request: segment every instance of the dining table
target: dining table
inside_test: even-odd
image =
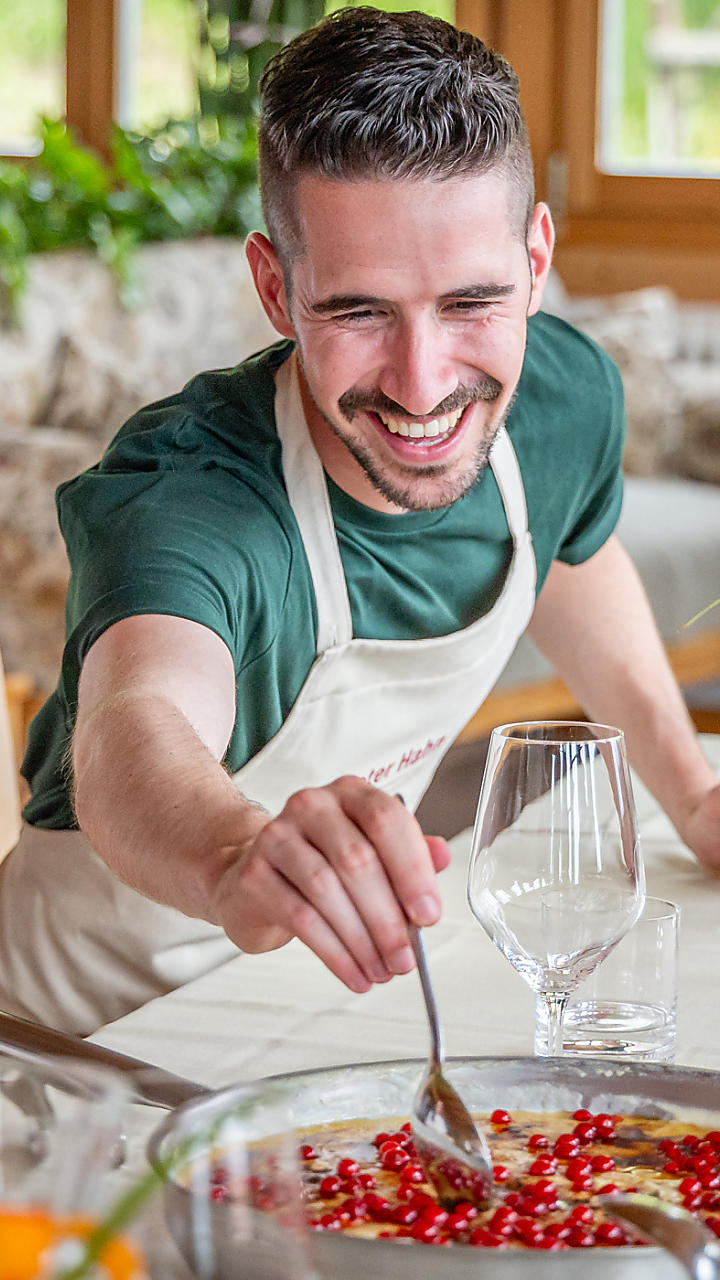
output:
[[[174,1071],[213,1088],[272,1075],[344,1063],[424,1057],[428,1047],[428,1030],[417,972],[397,976],[363,994],[353,994],[300,942],[295,939],[279,950],[258,955],[242,954],[210,972],[101,1028],[92,1040]],[[422,931],[448,1055],[532,1055],[535,996],[474,918],[467,903],[466,886],[472,832],[468,828],[450,840],[451,862],[440,878],[443,907],[440,922]],[[717,876],[696,861],[649,792],[633,773],[633,784],[648,894],[675,902],[680,908],[678,994],[677,1063],[720,1070],[720,1017],[716,991],[720,966],[720,848]],[[720,735],[703,735],[700,740],[707,756],[720,775]]]
[[[428,1026],[417,972],[395,977],[363,994],[353,994],[300,942],[295,939],[279,950],[259,955],[241,954],[208,973],[101,1028],[91,1040],[165,1068],[212,1088],[322,1067],[399,1059],[424,1059],[428,1049]],[[448,1055],[525,1057],[533,1054],[534,994],[473,917],[467,901],[466,886],[472,834],[468,828],[449,841],[453,859],[440,878],[444,911],[438,923],[422,932]],[[675,902],[680,908],[678,972],[677,1064],[720,1071],[720,1018],[716,988],[720,966],[720,853],[718,875],[698,863],[640,780],[632,774],[648,894]],[[144,1156],[144,1139],[161,1114],[139,1107],[145,1118],[133,1131],[142,1138],[127,1166],[134,1177]],[[167,1250],[157,1273],[165,1280],[186,1280],[189,1275],[169,1243],[155,1245]],[[720,777],[720,735],[702,735],[703,750]]]

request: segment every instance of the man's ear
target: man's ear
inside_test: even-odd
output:
[[[295,332],[291,321],[286,293],[283,272],[276,251],[267,237],[259,232],[253,232],[248,236],[245,247],[246,254],[257,292],[267,315],[272,324],[281,336],[288,338],[295,338]]]
[[[555,231],[549,208],[545,203],[538,203],[534,209],[528,239],[528,252],[532,277],[532,286],[527,315],[534,315],[541,306],[543,292],[550,270],[555,239]]]

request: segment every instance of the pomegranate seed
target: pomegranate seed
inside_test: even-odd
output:
[[[619,1192],[619,1187],[615,1184],[609,1183],[597,1188],[597,1195],[611,1195]]]
[[[554,1222],[546,1225],[545,1230],[546,1234],[557,1239],[564,1239],[568,1237],[573,1228],[565,1222]]]
[[[567,1238],[567,1242],[572,1247],[579,1248],[591,1247],[595,1242],[595,1237],[594,1233],[579,1225],[572,1228]]]
[[[561,1159],[566,1158],[571,1158],[579,1153],[579,1140],[577,1136],[573,1134],[563,1134],[559,1136],[554,1145],[553,1151],[556,1156]]]
[[[688,1210],[693,1211],[701,1206],[701,1196],[697,1194],[685,1196],[683,1199],[683,1206]]]
[[[385,1220],[387,1215],[392,1213],[391,1207],[387,1199],[381,1195],[371,1192],[365,1197],[367,1211],[370,1216],[377,1220]]]
[[[706,1140],[714,1146],[720,1146],[720,1131],[709,1131],[706,1135]]]
[[[707,1217],[704,1224],[717,1236],[720,1237],[720,1218],[716,1217]]]
[[[400,1131],[406,1134],[411,1135],[412,1131],[411,1125],[409,1121],[407,1121],[400,1126]]]
[[[529,1173],[532,1175],[542,1175],[556,1172],[558,1167],[558,1162],[553,1156],[540,1156],[529,1166]]]
[[[592,1192],[594,1188],[593,1176],[589,1175],[582,1175],[572,1181],[572,1189],[574,1193],[588,1192]]]
[[[592,1142],[596,1136],[596,1128],[593,1122],[587,1121],[580,1121],[574,1128],[573,1133],[578,1139],[580,1143],[585,1144]]]
[[[686,1134],[681,1140],[681,1146],[694,1150],[697,1146],[700,1140],[696,1135]]]
[[[555,1238],[546,1235],[533,1241],[531,1247],[549,1251],[558,1251],[564,1247],[563,1242]]]
[[[386,1136],[384,1141],[378,1148],[378,1153],[381,1157],[391,1151],[401,1149],[398,1143],[393,1139],[387,1136]]]
[[[221,1185],[216,1185],[210,1188],[210,1197],[212,1201],[224,1202],[230,1199],[227,1188]]]
[[[720,1209],[720,1194],[713,1191],[704,1191],[700,1196],[701,1206],[705,1209],[717,1210]]]
[[[510,1113],[502,1109],[495,1109],[490,1116],[491,1123],[495,1125],[504,1126],[508,1125],[513,1121]]]
[[[401,1226],[406,1226],[415,1222],[419,1216],[418,1210],[410,1205],[406,1204],[401,1204],[391,1211],[392,1215],[392,1221]]]
[[[341,1190],[341,1179],[336,1175],[331,1174],[324,1177],[319,1184],[319,1188],[320,1194],[324,1197],[333,1197]]]
[[[452,1234],[458,1234],[465,1231],[469,1226],[469,1218],[456,1208],[449,1216],[445,1226],[446,1231]]]
[[[467,1243],[475,1247],[506,1248],[506,1243],[502,1238],[494,1234],[488,1229],[480,1227],[473,1230],[468,1237]]]
[[[409,1161],[402,1169],[400,1173],[401,1180],[405,1182],[417,1183],[421,1183],[425,1181],[425,1175],[421,1165]]]
[[[436,1203],[433,1197],[428,1193],[411,1188],[409,1196],[410,1203],[414,1206],[422,1210],[429,1207],[434,1208]]]
[[[682,1171],[682,1166],[675,1160],[671,1160],[662,1165],[662,1172],[671,1175],[676,1175]]]
[[[313,1160],[317,1158],[315,1150],[310,1144],[303,1144],[300,1148],[300,1152],[301,1158],[305,1161]]]
[[[571,1211],[569,1215],[569,1220],[572,1225],[580,1223],[587,1223],[593,1221],[594,1215],[593,1209],[588,1205],[577,1205]]]
[[[443,1226],[449,1217],[448,1213],[439,1205],[433,1203],[424,1208],[422,1212],[422,1220],[437,1227]]]
[[[493,1166],[493,1171],[494,1181],[498,1183],[506,1182],[509,1176],[509,1171],[506,1166],[498,1164]]]
[[[382,1167],[388,1171],[398,1172],[404,1168],[410,1161],[410,1157],[406,1151],[399,1147],[395,1147],[381,1156],[381,1161]]]
[[[572,1118],[577,1121],[587,1121],[592,1119],[592,1113],[588,1110],[584,1108],[580,1108],[574,1112]]]
[[[583,1176],[590,1172],[592,1165],[590,1157],[579,1156],[570,1160],[566,1167],[566,1176],[571,1180],[577,1177]]]
[[[412,1239],[426,1243],[432,1243],[438,1237],[438,1229],[434,1224],[423,1219],[419,1219],[410,1227],[409,1232]]]
[[[321,1216],[319,1220],[319,1224],[323,1230],[337,1230],[341,1229],[341,1220],[334,1214],[328,1213]]]
[[[689,1177],[683,1179],[679,1184],[678,1190],[685,1195],[690,1195],[695,1194],[701,1190],[702,1183],[696,1178]]]
[[[505,1197],[504,1202],[504,1206],[512,1209],[516,1209],[521,1197],[518,1192],[510,1192]]]
[[[554,1183],[549,1179],[543,1179],[533,1183],[526,1184],[526,1193],[530,1194],[534,1199],[546,1200],[557,1198],[557,1191]]]
[[[368,1172],[363,1172],[358,1175],[358,1182],[363,1189],[374,1189],[377,1184],[374,1176]]]
[[[533,1151],[547,1148],[549,1144],[546,1136],[542,1134],[535,1134],[530,1137],[527,1145],[529,1150]]]
[[[590,1163],[591,1167],[594,1172],[607,1172],[616,1167],[616,1162],[611,1156],[599,1154],[592,1157]]]
[[[669,1138],[665,1138],[660,1141],[658,1145],[658,1149],[672,1158],[675,1158],[681,1155],[680,1149],[676,1143]]]
[[[626,1243],[626,1234],[618,1223],[602,1222],[595,1228],[595,1237],[600,1243],[618,1245]]]
[[[377,1133],[373,1140],[374,1145],[379,1148],[386,1142],[390,1140],[390,1135],[384,1131]]]
[[[337,1169],[338,1175],[342,1178],[348,1178],[353,1176],[359,1172],[359,1165],[357,1161],[350,1158],[343,1158],[338,1162]]]

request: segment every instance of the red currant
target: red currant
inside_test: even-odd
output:
[[[490,1118],[492,1125],[505,1126],[511,1124],[512,1118],[509,1112],[503,1109],[497,1109],[492,1112]]]

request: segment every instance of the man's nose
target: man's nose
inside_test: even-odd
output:
[[[447,339],[432,320],[424,319],[416,322],[404,322],[397,327],[388,346],[385,364],[380,382],[380,389],[413,417],[423,417],[431,414],[449,396],[456,390],[459,380],[456,368],[447,348]]]

